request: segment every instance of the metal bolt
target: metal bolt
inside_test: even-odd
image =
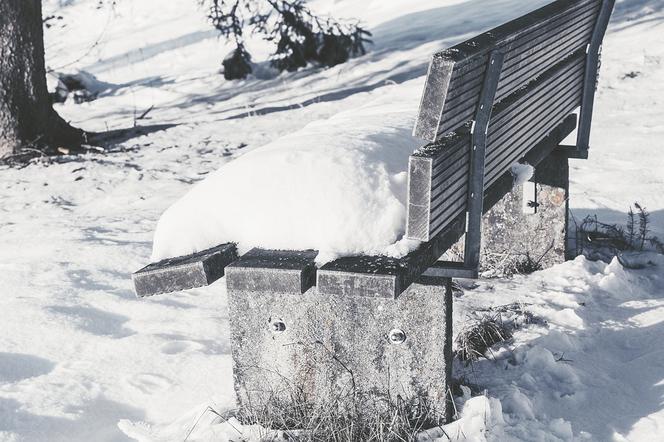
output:
[[[388,337],[389,337],[390,342],[394,344],[398,344],[403,343],[406,339],[406,334],[400,329],[392,329],[389,333]]]
[[[286,327],[285,323],[281,321],[276,321],[271,324],[272,331],[276,333],[280,333],[284,331],[285,331]]]

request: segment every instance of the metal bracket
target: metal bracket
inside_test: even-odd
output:
[[[589,141],[594,99],[598,75],[600,50],[601,44],[616,0],[602,0],[602,2],[589,44],[587,48],[583,90],[576,145],[578,150],[586,152],[589,148]]]
[[[530,215],[536,214],[539,203],[537,200],[537,184],[533,181],[527,181],[522,184],[522,213]]]
[[[554,151],[573,159],[588,159],[588,149],[580,149],[576,146],[566,145],[559,145]]]
[[[441,261],[427,271],[438,276],[476,278],[478,273],[481,244],[481,234],[484,192],[484,180],[487,138],[488,129],[493,105],[503,63],[504,56],[498,49],[490,52],[482,88],[472,125],[470,160],[470,169],[468,185],[466,231],[465,235],[464,262],[449,262]]]
[[[468,209],[468,229],[465,240],[464,257],[464,268],[477,269],[479,265],[481,240],[481,226],[483,210],[484,184],[485,161],[488,129],[491,113],[504,58],[501,52],[495,50],[490,53],[481,93],[474,119],[474,130],[471,137],[470,170],[467,205]]]

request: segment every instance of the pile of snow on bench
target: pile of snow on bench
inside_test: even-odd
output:
[[[401,84],[382,88],[374,93],[367,93],[365,104],[352,110],[339,113],[328,119],[309,123],[302,129],[256,149],[226,164],[199,183],[162,214],[155,232],[152,257],[154,261],[197,252],[225,242],[236,242],[241,254],[254,247],[291,250],[319,250],[317,261],[321,263],[343,256],[366,254],[400,257],[414,249],[419,242],[402,239],[405,228],[408,158],[422,143],[411,135],[422,87],[422,78]]]

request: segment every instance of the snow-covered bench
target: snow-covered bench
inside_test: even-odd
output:
[[[451,363],[451,277],[477,277],[479,262],[483,214],[510,192],[514,184],[513,165],[520,161],[536,167],[544,160],[555,155],[567,169],[567,159],[588,157],[590,125],[598,67],[599,49],[615,0],[559,0],[435,55],[431,61],[413,135],[430,142],[409,156],[406,237],[422,243],[403,257],[379,255],[345,256],[317,266],[315,250],[268,250],[257,248],[239,256],[233,242],[188,256],[157,262],[133,274],[138,296],[179,290],[208,284],[225,273],[229,300],[234,366],[238,399],[243,403],[270,401],[294,385],[321,401],[345,379],[363,391],[391,390],[390,376],[399,383],[393,393],[428,397],[448,414],[446,407]],[[450,262],[438,259],[465,234],[464,261]],[[580,106],[576,146],[559,145],[576,128],[577,118],[572,112]],[[440,277],[434,285],[426,285],[421,275]]]
[[[535,166],[557,147],[578,158],[587,158],[589,136],[600,44],[613,6],[613,0],[558,0],[538,10],[434,55],[431,62],[413,135],[431,142],[411,155],[408,172],[407,237],[423,241],[421,246],[402,258],[379,256],[344,257],[316,268],[313,257],[305,267],[307,275],[302,291],[315,284],[322,293],[349,293],[373,296],[396,297],[424,272],[431,275],[455,277],[476,277],[479,263],[482,213],[491,207],[485,200],[495,203],[512,188],[511,165],[520,160]],[[149,265],[134,274],[135,291],[141,296],[173,291],[209,284],[224,274],[224,268],[238,259],[235,246],[228,244],[192,255],[169,259]],[[439,262],[439,257],[466,232],[464,262]],[[559,148],[558,144],[574,129],[576,121],[572,113],[579,105],[581,109],[576,147]],[[298,252],[279,252],[287,257]],[[275,256],[276,251],[268,251],[265,256]]]

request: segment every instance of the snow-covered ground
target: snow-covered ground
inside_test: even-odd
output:
[[[367,55],[331,69],[307,68],[296,73],[277,75],[262,64],[256,79],[227,83],[217,70],[228,49],[205,22],[205,11],[194,1],[123,0],[97,8],[95,0],[45,0],[45,13],[64,16],[46,32],[47,64],[56,71],[88,70],[106,84],[97,101],[56,106],[59,112],[78,126],[97,131],[166,124],[175,126],[120,144],[112,154],[66,158],[60,163],[0,171],[0,440],[56,441],[127,440],[131,436],[145,440],[183,440],[208,405],[219,411],[234,407],[224,279],[209,287],[137,301],[133,294],[129,274],[149,262],[156,222],[163,211],[209,173],[230,160],[314,122],[328,119],[421,82],[431,53],[544,4],[546,0],[445,0],[389,1],[316,0],[311,7],[340,16],[362,18],[374,35],[375,44]],[[445,429],[451,437],[474,440],[663,440],[664,431],[664,259],[653,255],[652,264],[641,270],[624,270],[619,263],[592,263],[581,258],[535,274],[504,281],[483,281],[454,301],[457,331],[470,311],[520,301],[548,324],[526,326],[507,344],[471,368],[457,367],[455,374],[487,392],[459,403],[462,418]],[[664,6],[660,0],[619,0],[604,46],[589,160],[572,162],[571,204],[576,218],[594,212],[603,220],[623,222],[628,205],[637,200],[652,212],[654,232],[664,237]],[[234,426],[218,423],[206,412],[188,440],[236,437]],[[258,61],[270,51],[260,42],[250,42]]]

